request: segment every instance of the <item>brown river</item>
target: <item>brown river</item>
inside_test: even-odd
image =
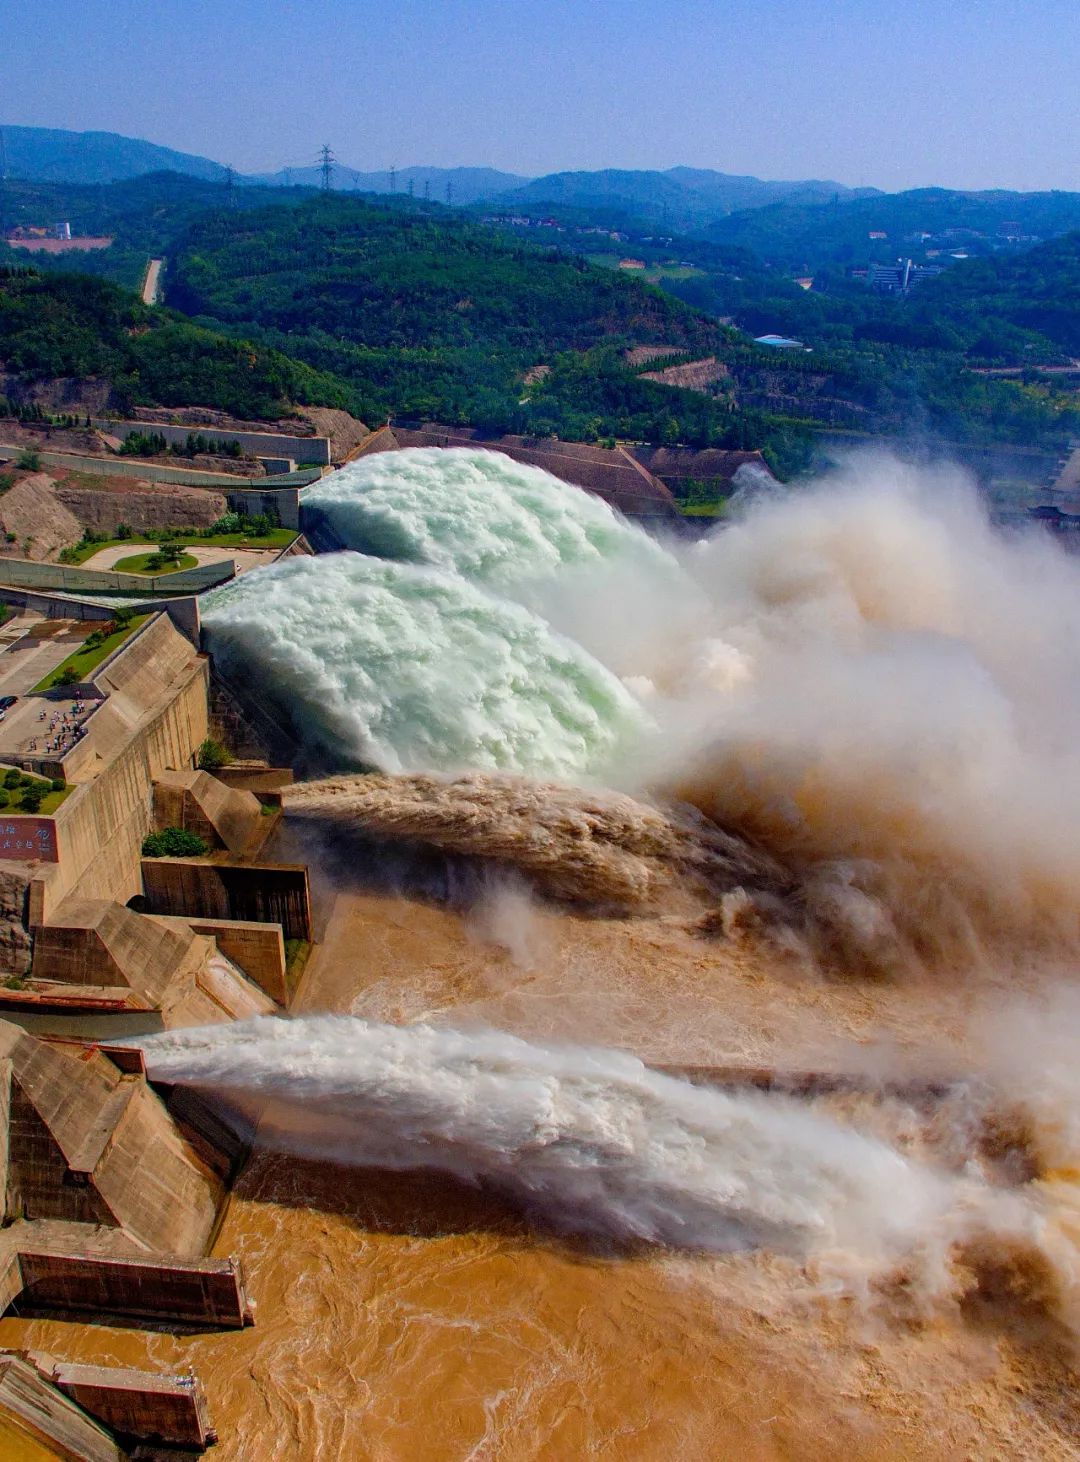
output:
[[[467,1459],[714,1459],[971,1457],[1056,1458],[1080,1456],[1080,1414],[1067,1337],[1041,1310],[993,1296],[925,1316],[838,1301],[793,1261],[757,1252],[722,1256],[604,1251],[530,1232],[503,1204],[447,1177],[347,1169],[257,1150],[231,1197],[215,1251],[241,1257],[258,1316],[248,1331],[187,1337],[51,1321],[0,1320],[0,1345],[43,1349],[65,1357],[161,1368],[194,1365],[205,1384],[220,1440],[212,1455],[224,1462],[285,1459],[463,1462]],[[404,1021],[431,1018],[621,1045],[655,1061],[813,1064],[854,1058],[871,1037],[899,1062],[914,1055],[939,1067],[959,1058],[971,994],[934,990],[934,1038],[928,1036],[926,992],[913,982],[872,987],[779,975],[729,946],[696,939],[674,918],[607,920],[538,911],[514,894],[465,916],[416,898],[326,887],[320,907],[324,938],[305,976],[300,1007]]]

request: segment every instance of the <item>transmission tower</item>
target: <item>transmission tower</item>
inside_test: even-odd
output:
[[[226,206],[231,209],[236,208],[236,199],[234,190],[235,178],[235,169],[230,165],[226,165],[225,172]]]
[[[415,192],[415,178],[409,177],[407,185],[407,192],[410,199],[414,198]]]
[[[390,166],[389,175],[390,190],[391,194],[396,194],[397,180],[397,172],[395,164]]]
[[[7,190],[8,174],[5,133],[0,127],[0,239],[5,238],[7,221]]]
[[[333,184],[333,173],[337,160],[332,150],[328,144],[324,144],[320,151],[319,164],[321,176],[321,189],[325,192],[331,191]]]
[[[424,184],[424,202],[430,201],[430,179],[425,179]]]
[[[453,184],[449,179],[446,184],[445,199],[447,206],[451,206],[453,198]]]

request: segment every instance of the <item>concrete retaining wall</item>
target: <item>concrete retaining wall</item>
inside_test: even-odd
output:
[[[224,920],[280,925],[284,938],[311,941],[312,920],[307,868],[302,865],[242,865],[177,858],[142,860],[142,875],[148,912],[187,919]]]
[[[202,565],[168,574],[146,575],[19,559],[3,558],[0,562],[0,582],[18,587],[47,591],[63,591],[75,593],[157,595],[162,594],[197,593],[225,582],[235,576],[235,563],[231,560]]]
[[[112,620],[117,606],[115,602],[98,602],[58,593],[51,594],[5,586],[0,581],[0,601],[25,607],[41,613],[47,618],[97,622]],[[199,643],[201,628],[198,597],[194,596],[183,596],[176,598],[159,598],[136,606],[140,613],[158,610],[167,615],[179,631],[196,647]]]
[[[268,995],[284,1008],[289,1004],[283,931],[281,925],[234,920],[188,919],[190,926],[196,933],[214,936],[219,950]]]
[[[47,877],[35,880],[30,899],[32,923],[45,923],[61,899],[77,888],[81,898],[102,898],[124,902],[140,891],[141,841],[152,828],[152,784],[164,771],[191,766],[196,750],[208,733],[207,702],[208,666],[165,616],[158,616],[95,680],[110,698],[95,714],[94,746],[99,750],[112,744],[119,747],[93,781],[77,787],[59,807],[55,817],[60,862]]]
[[[238,1261],[209,1259],[189,1261],[162,1257],[131,1259],[25,1250],[20,1247],[19,1260],[23,1289],[16,1303],[20,1309],[54,1309],[136,1317],[186,1325],[239,1328],[250,1322],[250,1310]]]
[[[124,440],[133,433],[158,434],[170,445],[184,445],[189,435],[200,435],[215,442],[237,442],[242,450],[253,456],[290,458],[299,463],[329,465],[331,461],[330,443],[327,437],[226,430],[212,425],[200,426],[175,425],[138,421],[119,421],[93,418],[93,425],[107,434]]]
[[[48,1377],[67,1396],[113,1431],[125,1435],[203,1450],[213,1438],[203,1389],[194,1377],[153,1373],[125,1368],[54,1362]]]
[[[171,467],[113,456],[82,455],[45,451],[38,452],[43,469],[53,468],[103,476],[134,478],[138,480],[218,489],[231,487],[248,480],[232,474]],[[256,479],[260,486],[303,486],[320,478],[325,468],[313,465],[291,473]],[[21,455],[26,447],[0,444],[0,461],[13,461]]]
[[[265,514],[276,517],[283,527],[299,529],[300,515],[300,488],[296,486],[267,487],[264,480],[256,485],[232,488],[225,493],[230,511],[250,516]]]

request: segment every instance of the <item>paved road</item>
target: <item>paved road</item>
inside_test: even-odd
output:
[[[150,259],[142,291],[143,302],[148,305],[153,305],[157,303],[160,283],[160,276],[164,262],[162,258]]]

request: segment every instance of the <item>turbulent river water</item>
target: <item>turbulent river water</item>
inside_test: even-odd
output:
[[[163,1366],[190,1359],[207,1379],[225,1458],[716,1458],[1080,1455],[1074,1364],[1079,1309],[1080,1147],[1071,1043],[1080,1026],[1073,985],[1080,935],[1080,596],[1075,566],[1045,539],[998,534],[960,479],[867,460],[789,494],[761,497],[702,543],[657,544],[586,495],[492,453],[419,451],[375,457],[329,477],[309,498],[349,550],[253,573],[209,598],[204,615],[211,651],[290,717],[320,778],[291,796],[279,857],[310,861],[321,937],[294,1020],[169,1033],[145,1043],[151,1073],[201,1088],[224,1110],[261,1118],[260,1141],[229,1205],[216,1250],[244,1258],[259,1322],[245,1334],[188,1339],[0,1320],[0,1341]]]

